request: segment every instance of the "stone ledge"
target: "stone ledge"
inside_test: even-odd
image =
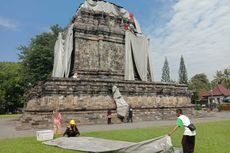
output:
[[[154,95],[169,96],[190,96],[191,92],[187,90],[187,86],[178,84],[153,82],[153,83],[149,82],[137,81],[121,81],[93,79],[66,79],[54,78],[46,81],[32,89],[28,94],[27,92],[28,99],[39,97],[46,95],[58,94],[71,95],[71,94],[76,95],[80,94],[81,95],[87,94],[94,95],[111,95],[112,91],[112,86],[115,85],[117,86],[122,94],[123,95],[129,95],[134,96],[141,95],[150,96]]]

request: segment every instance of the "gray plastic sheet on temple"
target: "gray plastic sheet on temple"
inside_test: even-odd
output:
[[[113,98],[116,104],[117,110],[117,115],[121,117],[126,117],[128,112],[129,105],[128,104],[124,99],[119,90],[116,86],[113,86],[112,88],[113,94]]]

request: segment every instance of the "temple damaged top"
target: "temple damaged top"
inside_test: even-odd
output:
[[[126,80],[153,81],[153,74],[151,62],[149,56],[149,39],[143,35],[140,26],[133,13],[128,11],[121,7],[109,2],[94,0],[86,0],[80,7],[71,21],[67,30],[59,35],[55,45],[54,66],[52,76],[54,77],[77,78],[90,78],[103,79]]]

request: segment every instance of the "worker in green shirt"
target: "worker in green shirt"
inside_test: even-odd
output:
[[[168,134],[170,136],[180,127],[184,127],[184,132],[182,140],[183,153],[194,153],[195,142],[195,138],[196,132],[195,128],[188,117],[184,115],[183,114],[182,110],[177,108],[176,113],[177,118],[176,125]]]

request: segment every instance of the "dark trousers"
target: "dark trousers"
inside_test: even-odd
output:
[[[127,121],[127,122],[131,122],[129,121],[133,122],[132,116],[128,116]]]
[[[183,153],[194,153],[195,141],[195,136],[191,136],[183,135],[182,141]]]
[[[108,118],[107,123],[110,124],[111,124],[111,118]]]

